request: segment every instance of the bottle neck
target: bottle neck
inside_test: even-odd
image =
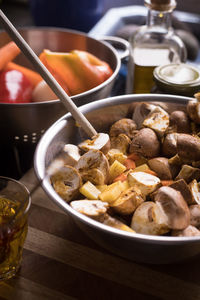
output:
[[[148,9],[147,22],[147,26],[150,27],[157,26],[155,27],[160,27],[166,30],[169,30],[171,27],[171,11],[163,12],[155,10]]]

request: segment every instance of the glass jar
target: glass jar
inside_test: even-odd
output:
[[[150,93],[151,90],[154,84],[153,79],[153,71],[155,67],[164,64],[185,62],[187,57],[185,46],[181,39],[177,36],[171,26],[171,16],[172,12],[176,6],[176,0],[145,0],[144,2],[148,9],[147,22],[145,26],[140,27],[138,31],[130,38],[130,60],[128,70],[128,80],[127,89],[128,93]]]
[[[196,67],[189,64],[185,64],[181,63],[182,64],[169,64],[160,66],[155,68],[153,73],[153,77],[156,85],[152,92],[157,92],[161,93],[170,94],[180,95],[193,97],[195,93],[200,92],[200,69],[196,68]]]

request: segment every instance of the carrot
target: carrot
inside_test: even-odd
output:
[[[168,186],[173,183],[173,180],[161,180],[161,184],[164,186]]]
[[[128,159],[132,159],[132,160],[136,161],[140,159],[140,156],[136,155],[138,154],[132,153],[128,155]]]
[[[0,70],[4,69],[5,66],[10,62],[21,52],[19,48],[18,49],[17,45],[12,41],[8,43],[7,44],[0,48]]]
[[[123,173],[121,174],[114,179],[113,182],[119,181],[123,181],[122,182],[126,180],[127,178],[127,174]]]
[[[158,177],[157,173],[149,169],[150,170],[147,170],[143,171],[147,173]]]
[[[128,158],[124,161],[123,165],[124,164],[128,171],[130,169],[135,169],[136,165],[134,160]]]
[[[12,62],[9,62],[6,66],[4,70],[14,70],[12,69],[20,71],[28,78],[34,88],[42,79],[42,77],[36,72],[30,69],[17,64]]]

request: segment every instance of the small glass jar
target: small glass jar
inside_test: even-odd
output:
[[[162,93],[172,94],[193,97],[195,93],[200,91],[200,70],[194,66],[189,64],[180,63],[178,64],[168,64],[156,67],[153,73],[153,77],[156,85],[156,89],[152,90],[152,92],[159,91]]]

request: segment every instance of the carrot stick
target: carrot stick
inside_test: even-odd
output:
[[[127,178],[127,174],[123,173],[121,174],[114,179],[113,182],[119,181],[123,181],[122,182],[126,180]]]
[[[12,41],[8,43],[7,44],[0,48],[0,70],[1,70],[10,62],[21,52],[19,48],[18,49],[17,45]]]
[[[131,159],[135,161],[140,159],[140,156],[136,155],[138,154],[132,153],[128,155],[128,159]]]
[[[149,169],[150,170],[146,170],[143,172],[156,176],[158,176],[157,173]]]
[[[9,62],[6,66],[4,70],[14,70],[12,69],[16,70],[21,71],[29,80],[32,84],[34,88],[42,79],[42,77],[36,72],[30,69],[17,64],[12,62]]]
[[[136,168],[136,164],[135,164],[134,160],[128,158],[124,161],[123,165],[124,164],[128,171],[130,169],[135,169]]]
[[[174,182],[173,180],[161,180],[161,184],[164,186],[168,186]]]

